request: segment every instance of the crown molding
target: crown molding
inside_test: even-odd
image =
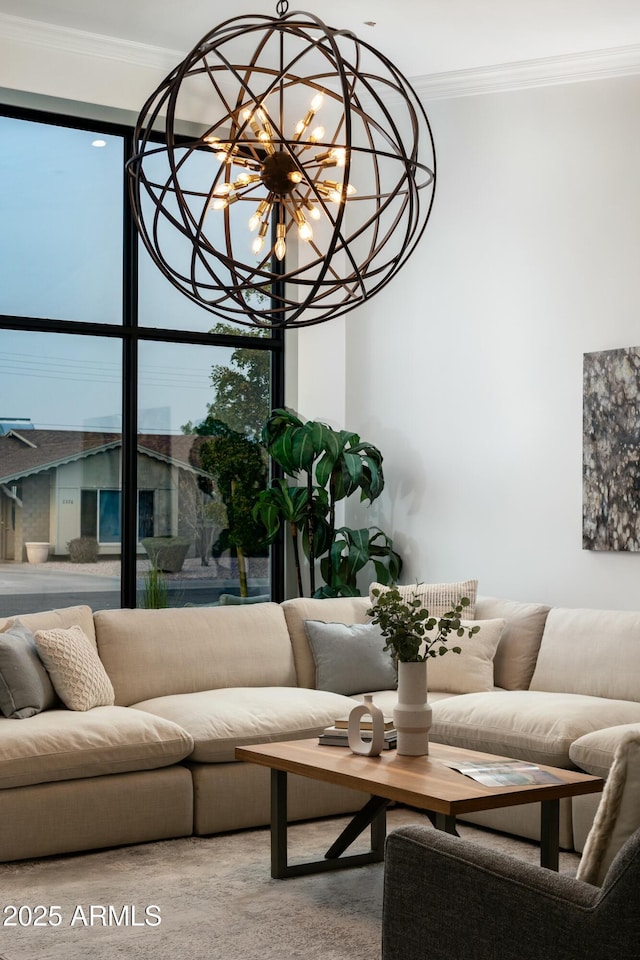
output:
[[[93,33],[72,28],[66,28],[42,22],[0,13],[0,37],[75,54],[112,60],[168,72],[184,58],[186,51],[177,51]]]
[[[422,100],[446,99],[558,84],[640,74],[640,44],[523,61],[431,74],[412,78],[411,83]],[[186,51],[173,50],[55,25],[0,13],[0,37],[81,55],[103,58],[168,72],[184,58]]]
[[[558,56],[427,75],[415,78],[411,81],[414,88],[423,100],[434,100],[519,90],[529,88],[640,74],[640,44],[629,46],[584,52],[578,54]]]

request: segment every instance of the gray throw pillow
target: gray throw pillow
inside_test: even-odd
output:
[[[348,625],[310,620],[306,620],[304,624],[316,666],[316,689],[334,692],[348,696],[356,694],[397,688],[397,675],[391,653],[384,650],[384,639],[378,626],[369,623]]]
[[[58,699],[48,674],[38,654],[33,633],[17,620],[6,630],[0,634],[0,709],[5,717],[15,719],[29,718],[44,710],[52,708],[58,704]]]

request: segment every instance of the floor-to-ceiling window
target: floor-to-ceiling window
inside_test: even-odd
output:
[[[243,573],[249,594],[280,597],[282,565],[255,539],[238,547],[230,521],[229,494],[220,477],[227,435],[239,436],[254,453],[259,430],[271,407],[282,403],[283,339],[279,335],[221,322],[175,290],[153,265],[137,238],[126,197],[125,162],[131,151],[131,131],[127,128],[0,108],[0,615],[87,601],[93,608],[141,605],[214,604],[223,593],[238,594]]]

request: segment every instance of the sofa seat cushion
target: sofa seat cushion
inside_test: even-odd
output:
[[[433,741],[564,768],[574,767],[569,752],[572,742],[592,731],[623,723],[640,722],[640,703],[571,694],[536,691],[503,691],[462,695],[433,703],[433,723],[430,735]]]
[[[574,742],[570,749],[570,757],[575,765],[586,772],[606,779],[614,759],[615,754],[621,743],[630,737],[637,736],[640,740],[640,722],[609,727],[585,735]]]
[[[148,712],[172,721],[189,732],[194,741],[194,749],[189,759],[198,762],[220,763],[235,760],[235,747],[253,744],[314,737],[338,718],[347,714],[356,704],[355,700],[332,692],[311,690],[304,688],[259,687],[255,688],[226,688],[185,695],[174,695],[141,702],[133,705],[136,710]]]
[[[4,718],[0,718],[0,789],[50,782],[159,768],[178,762],[191,754],[193,742],[189,734],[175,724],[151,715],[121,707],[103,706],[84,712],[61,710],[45,711],[19,724]]]

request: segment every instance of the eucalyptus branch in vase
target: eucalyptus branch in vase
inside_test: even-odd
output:
[[[403,598],[396,586],[384,590],[374,589],[371,594],[376,598],[373,606],[367,612],[373,623],[378,625],[385,640],[384,649],[390,651],[397,662],[423,662],[432,657],[441,656],[449,652],[461,654],[460,646],[446,646],[452,634],[460,639],[466,635],[470,638],[480,631],[480,626],[464,627],[461,623],[465,608],[470,605],[470,600],[463,596],[452,609],[439,617],[432,616],[417,596]]]

